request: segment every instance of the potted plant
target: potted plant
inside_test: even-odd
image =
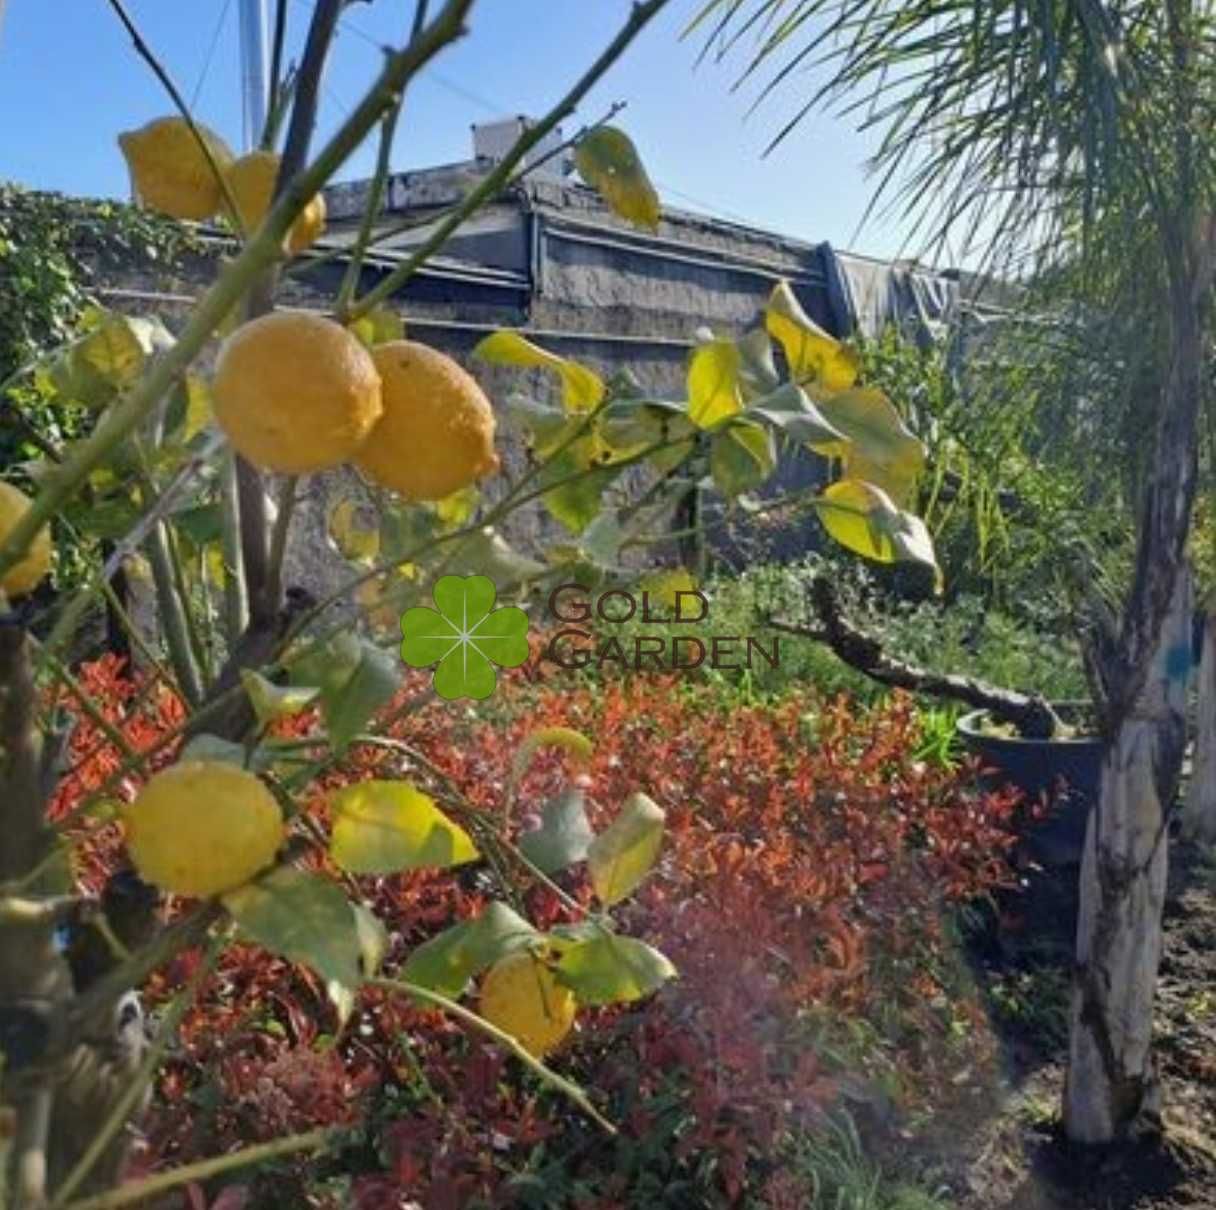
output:
[[[1041,695],[1020,693],[962,675],[939,673],[892,656],[875,637],[864,632],[845,616],[836,587],[822,575],[811,582],[808,596],[818,625],[806,627],[776,618],[767,619],[773,628],[825,643],[846,663],[881,684],[955,701],[972,708],[955,725],[964,748],[980,759],[982,779],[989,785],[1013,784],[1039,807],[1025,837],[1033,855],[1051,865],[1068,865],[1080,862],[1088,812],[1098,795],[1104,742],[1097,732],[1089,703],[1077,701],[1050,703]]]

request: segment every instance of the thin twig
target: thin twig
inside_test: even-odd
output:
[[[509,1050],[544,1082],[566,1097],[610,1135],[616,1136],[617,1128],[596,1109],[584,1091],[571,1081],[559,1075],[539,1060],[512,1036],[477,1014],[444,995],[408,981],[378,977],[364,980],[364,985],[411,995],[444,1011],[492,1039]]]
[[[212,148],[195,122],[189,107],[167,71],[142,35],[127,11],[122,0],[107,0],[127,31],[138,54],[145,60],[160,82],[187,124],[221,190],[230,217],[239,234],[245,235],[239,210],[225,174],[215,158]]]
[[[438,17],[411,44],[389,60],[372,88],[304,172],[298,175],[267,216],[260,229],[199,301],[176,343],[153,362],[149,370],[120,401],[110,408],[91,436],[71,449],[63,464],[50,475],[38,497],[0,545],[0,576],[24,557],[37,532],[73,496],[78,486],[148,415],[194,359],[255,278],[281,256],[282,241],[304,206],[350,155],[408,81],[440,51],[464,32],[464,20],[474,0],[448,0]]]
[[[355,295],[364,258],[372,237],[376,218],[379,213],[390,170],[390,160],[394,136],[402,109],[403,97],[382,119],[376,167],[369,189],[360,225],[354,245],[350,250],[350,258],[336,297],[334,311],[341,314],[347,309]]]
[[[531,149],[544,139],[563,119],[573,113],[586,94],[616,61],[641,30],[666,4],[668,0],[648,0],[633,5],[630,15],[622,29],[577,83],[544,118],[524,132],[494,169],[486,175],[449,217],[445,219],[405,262],[389,274],[345,312],[338,312],[339,321],[347,322],[362,315],[390,297],[443,245],[463,222],[486,202],[500,193],[516,167]]]
[[[252,1146],[224,1155],[182,1166],[160,1174],[125,1184],[115,1190],[69,1203],[62,1210],[117,1210],[189,1183],[204,1181],[239,1169],[303,1151],[320,1151],[338,1142],[346,1135],[340,1129],[326,1128],[288,1136],[270,1142]]]

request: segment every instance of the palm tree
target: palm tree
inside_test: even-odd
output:
[[[1155,1120],[1159,1099],[1151,1046],[1152,1002],[1159,958],[1167,855],[1164,823],[1180,776],[1190,611],[1184,551],[1196,492],[1198,423],[1204,392],[1203,322],[1211,291],[1216,232],[1210,129],[1213,14],[1205,0],[707,0],[692,27],[705,34],[707,54],[749,54],[740,80],[766,77],[759,99],[812,73],[813,91],[775,143],[816,108],[837,106],[880,133],[877,197],[902,210],[918,244],[932,254],[951,242],[991,271],[1041,280],[1058,272],[1080,299],[1136,298],[1153,321],[1140,329],[1154,373],[1129,375],[1120,407],[1136,407],[1149,449],[1137,505],[1137,552],[1133,573],[1119,611],[1089,617],[1085,649],[1106,747],[1100,803],[1091,814],[1083,864],[1064,1123],[1072,1140],[1099,1143],[1122,1138]]]

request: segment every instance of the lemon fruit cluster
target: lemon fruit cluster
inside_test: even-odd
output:
[[[198,898],[216,895],[242,885],[271,863],[284,838],[284,822],[278,802],[257,776],[229,763],[187,760],[158,773],[148,781],[124,814],[128,852],[138,872],[145,880],[169,892]]]
[[[413,341],[390,341],[368,352],[352,333],[331,320],[309,313],[278,312],[247,322],[226,339],[218,357],[212,386],[215,418],[241,457],[266,470],[296,474],[352,463],[375,482],[412,501],[441,499],[494,471],[499,464],[494,449],[495,419],[491,406],[475,380],[448,356]]]
[[[221,181],[215,172],[226,173],[234,163],[233,153],[219,135],[196,121],[195,126],[215,161],[214,169],[193,131],[182,117],[162,117],[136,130],[119,134],[118,141],[128,165],[137,197],[145,205],[179,219],[201,221],[213,217],[220,209],[223,193]]]
[[[43,526],[35,535],[22,559],[7,570],[0,579],[0,588],[8,598],[13,599],[29,594],[48,575],[52,560],[52,542],[49,527]],[[6,482],[0,481],[0,542],[4,542],[31,506],[32,502],[21,490]]]
[[[237,208],[241,226],[248,236],[259,227],[270,208],[282,158],[273,152],[259,150],[245,155],[232,164],[226,175],[228,186]],[[325,225],[326,211],[323,196],[318,193],[313,196],[297,217],[284,240],[284,246],[290,255],[306,250],[322,233]]]
[[[577,1007],[573,993],[559,982],[543,960],[527,950],[518,950],[499,960],[487,973],[482,984],[479,1007],[481,1015],[488,1021],[513,1037],[534,1056],[540,1058],[554,1050],[573,1028]]]
[[[376,345],[371,354],[381,377],[384,411],[369,440],[357,452],[354,462],[370,479],[412,501],[441,499],[498,469],[498,460],[494,450],[495,421],[493,410],[474,378],[448,356],[414,341],[400,340]]]

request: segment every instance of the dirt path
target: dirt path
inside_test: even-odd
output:
[[[1067,1047],[1068,972],[1075,925],[1075,876],[1035,874],[1026,891],[1001,905],[1011,926],[981,942],[973,959],[977,981],[986,992],[1001,1059],[981,1077],[965,1085],[904,1154],[886,1161],[961,1210],[1216,1210],[1216,863],[1175,845],[1165,919],[1165,950],[1158,990],[1156,1026],[1165,1102],[1163,1137],[1114,1148],[1074,1149],[1062,1139],[1058,1122]]]

